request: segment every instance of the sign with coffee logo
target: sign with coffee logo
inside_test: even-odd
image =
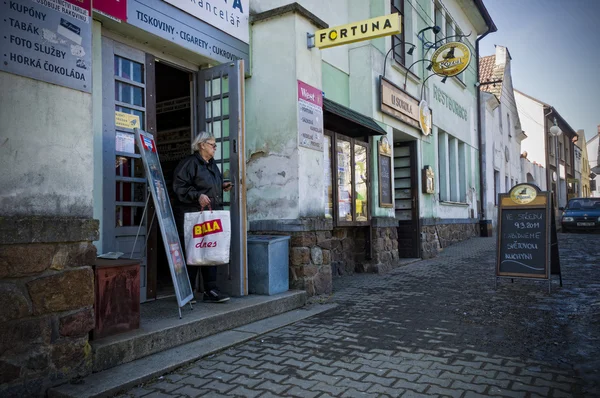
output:
[[[451,77],[459,74],[467,68],[471,59],[471,51],[464,43],[458,42],[450,42],[438,48],[432,56],[431,60],[433,72],[439,75]]]

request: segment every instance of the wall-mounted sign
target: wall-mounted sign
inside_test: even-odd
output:
[[[431,59],[434,73],[444,76],[454,76],[459,74],[467,68],[471,59],[471,53],[468,47],[464,44],[460,42],[450,42],[439,47],[433,54]]]
[[[323,98],[322,91],[303,82],[298,79],[298,124],[299,144],[300,146],[321,151],[323,150]]]
[[[0,48],[0,70],[6,72],[86,92],[91,92],[92,84],[91,17],[91,0],[46,0],[42,1],[24,0],[0,1],[0,37],[1,41]]]
[[[118,22],[125,22],[127,19],[127,0],[93,0],[93,7],[94,11],[99,13],[105,16]]]
[[[140,118],[138,115],[134,115],[118,111],[115,111],[115,126],[121,128],[127,128],[129,129],[140,128]]]
[[[347,44],[360,41],[369,40],[385,36],[393,35],[401,33],[401,16],[397,13],[352,23],[319,30],[315,32],[315,47],[322,49]]]
[[[381,111],[399,120],[416,128],[420,128],[419,101],[405,92],[385,78],[380,77],[380,101]]]
[[[378,147],[379,191],[379,206],[383,208],[392,208],[393,206],[392,164],[392,150],[386,136],[383,136],[378,143]]]
[[[161,0],[128,0],[127,13],[127,22],[132,25],[163,39],[181,46],[196,53],[212,59],[219,63],[226,63],[243,58],[246,72],[249,72],[249,45],[240,41],[208,24],[201,21],[189,14],[180,10]],[[198,7],[202,2],[188,2],[191,6]]]
[[[427,165],[422,168],[422,190],[424,194],[435,194],[435,174],[432,167]]]
[[[527,184],[519,184],[511,189],[510,194],[510,199],[515,203],[521,205],[529,204],[535,200],[537,196],[537,191],[534,186]]]
[[[426,136],[430,135],[432,126],[432,112],[425,100],[422,100],[419,104],[419,122],[421,129],[422,133]]]
[[[233,37],[245,43],[249,44],[249,0],[210,1],[194,0],[163,0],[171,4],[196,18],[205,22],[215,27]]]

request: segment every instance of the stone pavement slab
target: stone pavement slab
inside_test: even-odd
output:
[[[182,396],[185,391],[189,396],[272,397],[484,397],[600,397],[600,345],[598,340],[600,313],[600,235],[558,234],[564,287],[558,286],[558,277],[552,279],[552,293],[548,295],[547,282],[502,279],[495,290],[495,238],[475,238],[447,248],[436,258],[409,264],[385,274],[361,274],[334,280],[334,295],[321,300],[338,304],[337,308],[260,336],[176,370],[161,379],[122,392],[120,397],[139,396],[144,392],[171,397]]]

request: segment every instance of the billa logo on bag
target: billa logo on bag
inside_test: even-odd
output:
[[[205,222],[201,224],[195,224],[193,231],[193,238],[200,238],[212,234],[219,233],[223,231],[221,220],[217,219],[218,220],[212,220]]]
[[[451,77],[459,74],[467,68],[471,59],[471,53],[468,47],[464,44],[460,42],[450,42],[438,48],[432,56],[431,60],[434,73],[439,75]]]

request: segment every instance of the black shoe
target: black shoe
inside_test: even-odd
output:
[[[204,293],[203,297],[203,301],[206,302],[220,303],[228,301],[231,298],[225,294],[220,292],[216,289],[212,289],[209,291]]]

